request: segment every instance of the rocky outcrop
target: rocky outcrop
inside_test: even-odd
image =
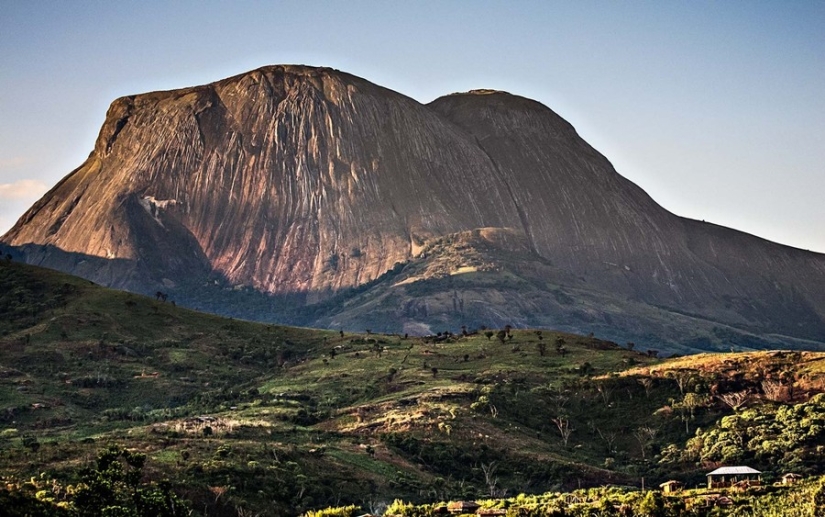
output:
[[[176,290],[183,301],[192,285],[210,283],[279,296],[295,296],[309,306],[373,283],[397,264],[421,263],[424,271],[436,271],[450,261],[433,261],[432,242],[481,228],[496,238],[483,257],[491,272],[506,269],[515,245],[521,257],[530,256],[538,266],[520,269],[533,285],[571,286],[632,306],[631,317],[645,318],[643,306],[672,311],[761,333],[825,342],[825,256],[777,245],[736,231],[673,216],[614,170],[608,161],[579,137],[574,128],[542,104],[520,97],[486,90],[446,96],[426,105],[338,70],[297,66],[272,66],[199,87],[125,97],[113,102],[90,158],[37,202],[1,240],[26,252],[26,260],[79,274],[111,286],[152,293],[155,289]],[[317,312],[308,323],[349,324]],[[514,298],[503,297],[496,313],[506,319]],[[416,323],[416,310],[397,326]],[[384,286],[386,293],[399,288],[395,281]],[[526,317],[522,324],[547,323]],[[222,311],[220,302],[204,308]]]

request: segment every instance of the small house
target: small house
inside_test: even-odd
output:
[[[708,489],[729,487],[741,482],[746,481],[750,485],[759,485],[761,481],[761,472],[746,466],[735,466],[733,467],[721,467],[707,474],[708,482]]]
[[[795,484],[804,478],[800,475],[795,473],[788,473],[782,476],[781,481],[783,485],[791,485]]]
[[[472,514],[476,512],[481,506],[472,501],[459,501],[457,502],[450,502],[447,507],[448,511],[452,514]]]
[[[659,485],[663,493],[672,493],[680,491],[683,489],[683,485],[680,481],[674,480],[670,480]]]

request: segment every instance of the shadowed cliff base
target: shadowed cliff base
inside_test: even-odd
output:
[[[566,283],[546,282],[549,266],[531,253],[519,256],[511,252],[507,266],[495,265],[461,247],[463,257],[474,257],[468,262],[477,264],[445,271],[445,264],[456,257],[437,249],[442,243],[430,249],[421,258],[398,264],[373,281],[335,293],[299,292],[286,295],[270,295],[242,286],[232,285],[218,273],[192,275],[177,283],[159,281],[147,289],[144,283],[130,284],[140,266],[129,261],[107,259],[29,245],[19,248],[0,246],[0,255],[10,254],[14,260],[57,269],[65,267],[88,273],[85,277],[98,283],[109,278],[119,288],[150,296],[161,296],[169,303],[229,317],[273,323],[359,332],[420,335],[472,332],[488,328],[542,328],[595,336],[626,346],[631,342],[640,350],[654,349],[662,353],[693,353],[702,351],[761,350],[780,349],[825,350],[825,340],[762,333],[757,325],[736,327],[698,315],[627,299],[620,300],[589,289],[583,282],[568,278]]]

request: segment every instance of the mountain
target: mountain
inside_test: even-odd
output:
[[[536,101],[485,89],[446,96],[426,105],[352,75],[325,68],[272,65],[204,86],[125,97],[112,103],[91,156],[33,206],[1,240],[13,254],[29,262],[77,274],[109,286],[145,293],[165,292],[189,306],[235,316],[308,325],[427,333],[459,326],[549,326],[677,351],[719,348],[825,348],[825,256],[775,244],[741,232],[674,216],[619,174],[558,115]]]

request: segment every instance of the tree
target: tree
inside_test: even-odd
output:
[[[0,488],[0,508],[4,517],[70,517],[72,514],[65,509],[57,506],[51,502],[38,499],[36,495],[24,492],[23,490],[16,489]]]
[[[495,475],[497,468],[497,464],[494,460],[488,464],[481,463],[481,469],[484,475],[485,479],[485,483],[488,488],[490,497],[496,497],[497,493],[496,487],[498,482],[498,478]]]
[[[489,340],[491,339],[491,338],[494,334],[494,332],[490,330],[488,330],[484,332],[485,337]]]
[[[611,388],[604,383],[600,383],[595,387],[598,393],[606,406],[609,406],[613,392]]]
[[[634,436],[640,445],[642,457],[643,461],[646,457],[646,451],[653,443],[658,432],[655,428],[644,426],[636,429],[633,433]]]
[[[812,513],[813,517],[825,517],[825,481],[821,481],[818,487],[815,491],[813,495],[812,506]]]
[[[684,395],[686,390],[692,382],[694,378],[693,372],[689,370],[678,370],[674,372],[668,372],[668,376],[674,379],[679,389],[681,394]]]
[[[559,413],[563,412],[564,407],[570,400],[570,396],[568,392],[560,388],[554,390],[551,386],[550,401]]]
[[[555,342],[555,346],[557,351],[563,358],[566,353],[565,343],[565,341],[562,337],[558,337]]]
[[[79,516],[84,517],[100,516],[147,517],[151,516],[166,517],[176,517],[190,514],[186,504],[173,493],[167,483],[153,484],[142,483],[142,471],[146,459],[145,455],[116,447],[110,447],[99,454],[95,467],[88,467],[81,472],[81,480],[73,501]]]
[[[31,435],[25,435],[21,438],[23,446],[29,449],[35,454],[40,448],[40,444],[35,436]]]
[[[689,426],[689,422],[695,418],[695,410],[706,405],[706,400],[703,396],[693,392],[690,392],[686,394],[681,402],[675,402],[672,404],[673,408],[679,411],[681,419],[685,422],[685,430],[686,434],[690,434]]]
[[[553,418],[552,421],[556,426],[559,431],[565,447],[567,447],[571,434],[576,430],[571,427],[569,419],[563,416],[558,416],[560,417]]]
[[[639,503],[638,508],[638,515],[648,517],[665,517],[667,513],[664,499],[660,492],[656,491],[649,491]]]
[[[617,438],[617,433],[615,432],[603,431],[597,427],[596,430],[599,435],[606,444],[607,448],[607,454],[613,454],[615,451],[615,442]]]
[[[225,486],[208,486],[209,491],[214,495],[215,495],[215,499],[214,503],[217,504],[220,498],[228,491],[229,487]]]
[[[644,377],[638,379],[639,384],[641,384],[645,391],[646,397],[649,398],[651,391],[653,387],[654,383],[653,379],[649,377]]]
[[[497,418],[498,412],[498,408],[492,403],[491,396],[498,390],[498,385],[486,386],[481,390],[481,394],[477,400],[470,405],[470,408],[475,411],[481,411],[485,409],[489,410],[493,418]]]

